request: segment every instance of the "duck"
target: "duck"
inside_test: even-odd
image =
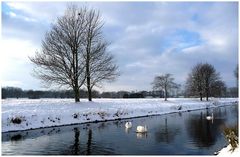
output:
[[[132,123],[130,122],[126,122],[125,125],[126,128],[128,129],[132,127]]]
[[[147,128],[146,125],[144,126],[137,126],[136,132],[139,133],[146,133],[147,132]]]
[[[206,116],[206,119],[209,120],[213,120],[213,114],[212,112],[212,116]]]

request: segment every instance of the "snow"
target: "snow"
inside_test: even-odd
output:
[[[178,112],[201,109],[213,107],[216,107],[233,104],[234,102],[238,102],[238,98],[228,98],[210,99],[210,101],[201,101],[196,98],[171,98],[164,102],[164,99],[93,99],[93,101],[89,102],[85,99],[81,99],[81,102],[75,103],[73,99],[8,99],[2,100],[2,132],[3,132],[32,129],[47,127],[82,123],[98,121],[102,121],[135,117],[170,113],[174,112]],[[17,123],[16,119],[21,120]]]
[[[220,156],[226,157],[230,156],[233,157],[238,156],[239,157],[240,154],[239,147],[234,150],[233,153],[231,150],[230,152],[231,146],[229,145],[218,152],[220,153],[216,156],[222,157]]]

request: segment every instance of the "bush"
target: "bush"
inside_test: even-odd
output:
[[[233,126],[235,127],[224,127],[224,130],[223,130],[225,137],[231,146],[230,152],[231,151],[233,152],[238,146],[238,125]]]
[[[22,119],[18,117],[14,117],[16,118],[11,118],[11,120],[10,121],[15,124],[20,124],[22,121]]]
[[[79,113],[75,113],[72,115],[74,119],[77,119],[79,117]]]

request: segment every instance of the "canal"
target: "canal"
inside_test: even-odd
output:
[[[116,155],[204,155],[212,155],[216,151],[227,145],[224,135],[222,130],[224,126],[233,126],[238,124],[238,105],[232,105],[230,106],[185,112],[184,112],[130,119],[104,122],[83,124],[50,128],[31,130],[18,132],[2,133],[2,155],[64,155],[68,154],[73,155],[77,154],[92,155],[103,155],[107,154]],[[146,125],[148,129],[148,132],[143,134],[135,132],[137,125]],[[134,126],[130,129],[125,129],[125,123],[130,120]],[[206,120],[206,116],[211,114],[212,112],[214,116],[213,121]]]

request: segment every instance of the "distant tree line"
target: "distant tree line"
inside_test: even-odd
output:
[[[73,90],[57,90],[59,91],[53,90],[48,91],[36,90],[22,90],[21,88],[15,87],[3,87],[2,90],[2,99],[11,98],[27,98],[31,99],[48,98],[74,98],[74,94]],[[139,98],[154,97],[152,98],[159,97],[164,97],[164,92],[162,91],[147,91],[131,92],[127,91],[109,92],[104,92],[100,93],[99,91],[93,90],[92,93],[93,98]],[[88,98],[88,94],[87,90],[80,89],[80,98]]]
[[[59,91],[53,90],[46,91],[36,90],[22,90],[21,88],[15,87],[3,87],[2,90],[2,99],[11,98],[27,98],[31,99],[48,98],[74,98],[74,92],[71,90],[57,90]],[[125,91],[119,91],[113,92],[115,91],[108,92],[104,92],[100,93],[99,91],[93,90],[92,93],[92,97],[95,98],[146,98],[164,98],[165,95],[163,90],[153,91],[145,91],[133,92]],[[228,88],[222,97],[238,97],[237,92],[235,87],[231,87],[233,88]],[[168,92],[168,97],[176,97],[174,98],[181,97],[198,97],[196,96],[189,96],[185,91],[181,91],[177,93]],[[80,89],[80,98],[88,98],[88,95],[87,90]]]
[[[104,98],[145,98],[150,97],[154,98],[161,97],[161,99],[164,95],[163,91],[137,91],[139,92],[135,91],[130,92],[128,91],[119,91],[117,92],[105,92],[101,93],[101,97]]]
[[[31,99],[48,98],[74,98],[74,94],[73,90],[57,90],[59,91],[53,90],[46,91],[36,90],[22,90],[21,88],[15,87],[3,87],[2,90],[2,99],[9,98],[27,98]],[[87,91],[85,90],[80,90],[80,94],[81,98],[87,98]],[[93,97],[96,98],[100,97],[100,93],[99,92],[94,90],[92,93]]]

